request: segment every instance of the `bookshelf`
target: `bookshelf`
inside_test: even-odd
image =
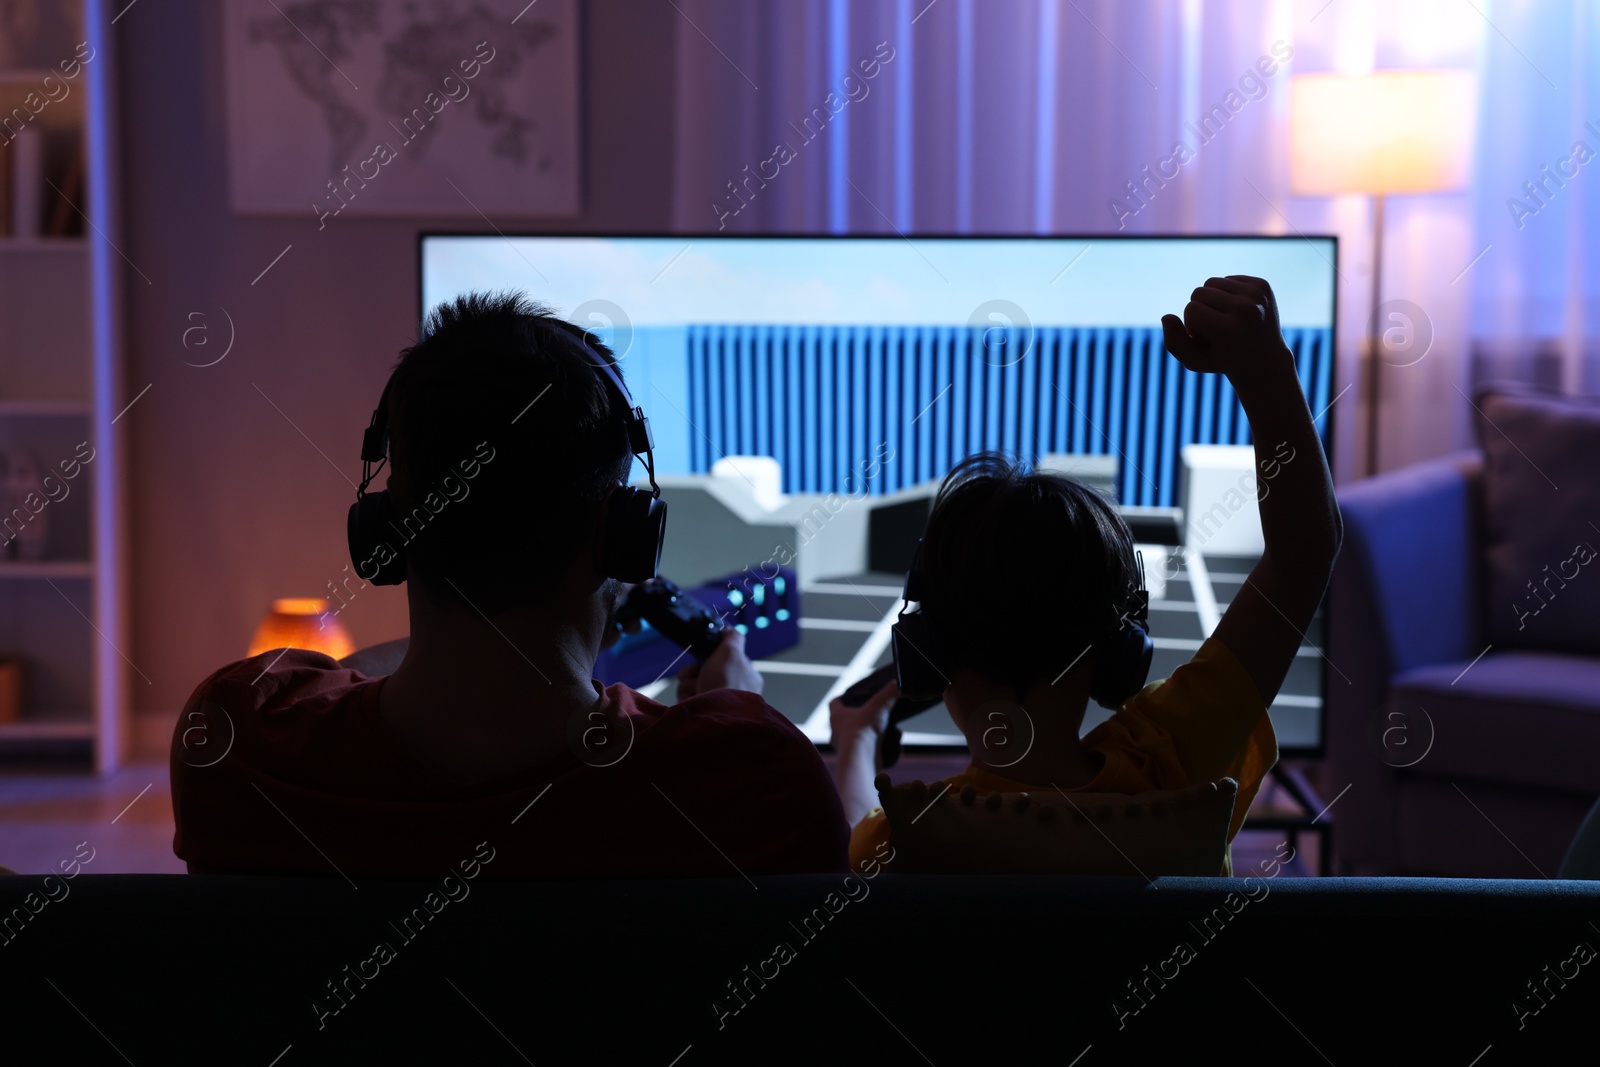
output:
[[[121,260],[112,243],[121,241],[115,190],[114,54],[110,21],[117,13],[100,0],[37,4],[37,14],[0,44],[0,605],[0,660],[22,664],[20,692],[0,693],[0,758],[80,756],[104,773],[126,760],[131,739],[127,650],[123,567],[122,434],[116,420],[126,402],[121,375]]]

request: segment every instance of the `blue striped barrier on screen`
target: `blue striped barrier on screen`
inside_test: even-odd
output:
[[[1025,330],[946,326],[697,325],[687,329],[690,420],[700,432],[691,439],[691,470],[704,473],[723,455],[769,455],[782,465],[784,492],[858,493],[875,460],[884,460],[865,488],[876,495],[940,478],[960,459],[978,450],[995,449],[1030,458],[1053,452],[1118,455],[1118,498],[1124,504],[1172,506],[1177,503],[1181,448],[1188,443],[1250,444],[1249,428],[1231,385],[1222,376],[1189,372],[1165,352],[1160,329],[1143,327],[1041,327]],[[1331,329],[1293,328],[1284,331],[1305,394],[1326,444],[1333,364]]]

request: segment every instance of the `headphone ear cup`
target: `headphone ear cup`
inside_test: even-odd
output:
[[[1153,655],[1154,645],[1146,627],[1131,621],[1108,640],[1096,657],[1091,688],[1091,697],[1106,709],[1115,710],[1142,689],[1148,677]]]
[[[902,616],[893,626],[891,632],[893,655],[899,688],[902,696],[916,700],[939,698],[948,683],[936,661],[941,658],[938,640],[931,621],[919,611]]]
[[[601,549],[601,570],[609,578],[636,584],[657,576],[664,539],[667,504],[651,493],[628,485],[615,490],[608,499]]]
[[[349,549],[358,577],[375,585],[398,585],[406,580],[407,566],[404,548],[394,546],[387,541],[387,531],[393,516],[392,499],[387,491],[363,493],[350,507],[347,518],[347,539]]]

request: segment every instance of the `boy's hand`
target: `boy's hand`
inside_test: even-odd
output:
[[[836,746],[843,738],[852,738],[864,732],[870,732],[875,739],[887,729],[890,709],[900,694],[897,681],[891,680],[870,697],[865,703],[856,708],[845,704],[842,697],[837,697],[829,704],[830,720],[833,742]]]
[[[1166,348],[1188,369],[1202,373],[1231,373],[1269,365],[1290,355],[1283,339],[1274,295],[1267,281],[1249,276],[1210,277],[1203,286],[1194,290],[1181,320],[1175,315],[1162,316]]]

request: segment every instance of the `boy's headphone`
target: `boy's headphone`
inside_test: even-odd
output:
[[[600,566],[605,576],[633,584],[656,576],[663,544],[667,506],[656,483],[653,459],[653,437],[642,409],[636,405],[613,361],[601,357],[578,329],[562,322],[550,322],[570,335],[586,352],[602,380],[625,411],[621,419],[628,438],[630,452],[643,460],[649,475],[650,491],[620,485],[608,496],[601,543]],[[389,442],[388,400],[393,382],[392,374],[363,435],[361,454],[364,475],[347,517],[347,536],[351,556],[362,579],[376,585],[397,585],[406,580],[405,538],[399,536],[393,499],[387,490],[367,491],[386,460]],[[387,550],[387,558],[378,558],[381,550]]]
[[[1145,587],[1142,554],[1135,553],[1140,585],[1131,595],[1117,630],[1096,644],[1091,696],[1101,705],[1114,711],[1143,688],[1149,672],[1154,646],[1148,629],[1148,594]],[[903,604],[918,603],[918,610],[910,613],[905,605],[891,630],[893,654],[899,688],[904,697],[927,699],[938,697],[951,681],[938,664],[945,659],[932,620],[920,605],[928,582],[920,567],[922,543],[919,539],[902,595]]]

